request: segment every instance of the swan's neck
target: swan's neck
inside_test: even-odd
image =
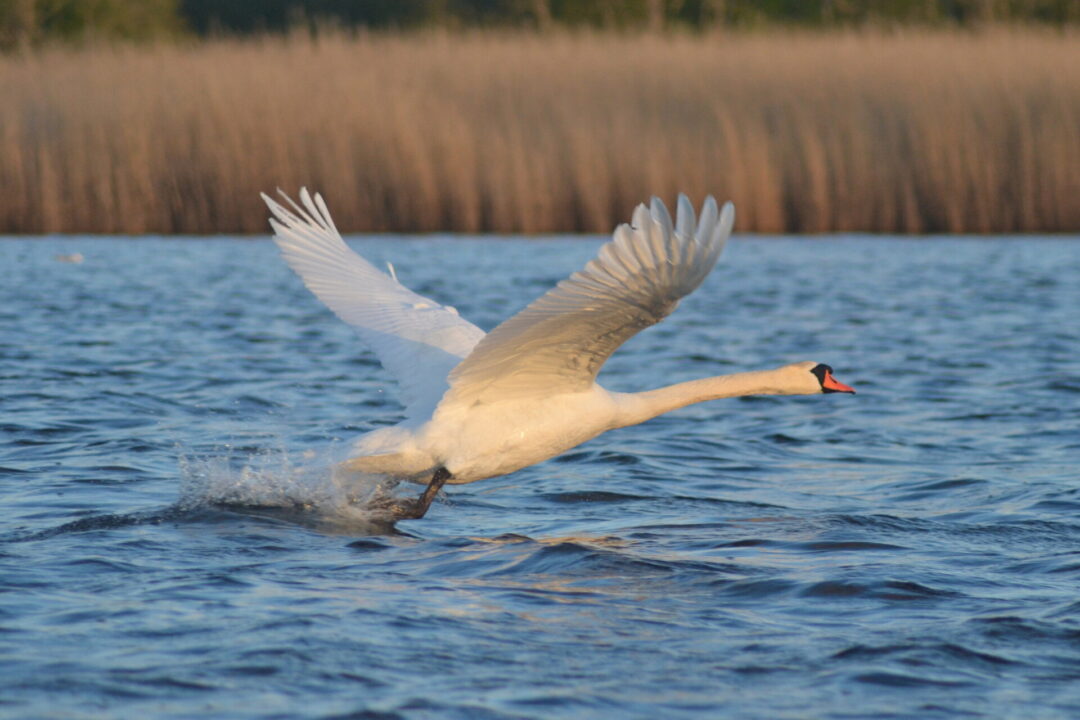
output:
[[[640,423],[671,411],[693,404],[716,399],[752,395],[781,394],[802,394],[803,390],[792,390],[784,367],[774,370],[745,372],[690,381],[640,393],[617,394],[620,409],[616,427],[623,427]]]

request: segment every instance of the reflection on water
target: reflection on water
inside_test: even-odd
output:
[[[1080,402],[1080,243],[1075,240],[735,239],[711,280],[662,325],[634,339],[609,362],[601,381],[623,391],[805,359],[828,362],[861,393],[853,397],[749,398],[703,404],[599,438],[558,458],[511,476],[449,489],[423,520],[389,524],[370,508],[381,499],[418,490],[330,471],[354,436],[395,420],[398,409],[387,376],[287,270],[268,241],[69,239],[0,242],[0,475],[6,521],[0,535],[0,632],[5,683],[0,716],[427,717],[1071,717],[1079,714],[1080,558],[1077,409]],[[363,240],[363,252],[378,264],[391,259],[403,281],[489,328],[589,259],[600,240]]]

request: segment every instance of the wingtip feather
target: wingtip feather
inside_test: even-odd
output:
[[[732,230],[736,216],[736,212],[734,204],[730,201],[727,201],[723,206],[720,217],[719,224],[725,234],[728,234]]]
[[[696,224],[696,218],[693,206],[686,194],[680,193],[678,197],[675,229],[677,234],[685,238],[691,237],[694,232]]]
[[[718,211],[717,204],[713,196],[709,195],[704,201],[695,236],[696,242],[700,245],[705,244],[711,237],[718,215]]]
[[[662,200],[656,196],[652,196],[650,204],[650,214],[653,220],[657,222],[668,232],[672,229],[673,223],[670,214]]]

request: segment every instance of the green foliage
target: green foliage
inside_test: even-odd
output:
[[[0,0],[0,49],[7,49],[16,48],[29,44],[36,34],[37,24],[34,0]]]
[[[37,5],[42,28],[45,34],[73,40],[92,38],[137,40],[150,39],[175,33],[180,27],[176,0],[38,0]]]
[[[182,31],[183,25],[177,0],[0,0],[0,49],[11,49],[33,45],[46,40],[60,40],[68,42],[80,42],[90,40],[148,40],[177,34]]]

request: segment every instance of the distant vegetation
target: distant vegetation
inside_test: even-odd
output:
[[[188,25],[181,17],[178,0],[0,0],[0,50],[22,49],[48,42],[74,42],[106,40],[152,40],[183,35]]]
[[[998,23],[1061,25],[1080,23],[1080,2],[1073,0],[226,0],[0,0],[0,48],[16,49],[50,41],[142,40],[189,34],[208,35],[284,32],[298,27],[350,29],[364,28],[389,29],[492,27],[539,28],[578,27],[664,30],[674,28],[705,30],[719,26],[750,28],[779,25],[819,27],[912,24],[928,26],[970,26]]]
[[[1080,231],[1080,44],[1073,32],[998,30],[983,32],[704,33],[700,34],[527,33],[297,34],[257,42],[236,40],[76,50],[55,49],[0,58],[0,232],[266,233],[268,223],[258,192],[307,185],[326,194],[341,229],[351,231],[608,231],[653,193],[671,201],[678,191],[736,201],[739,231],[1023,232]]]
[[[258,191],[306,184],[327,194],[342,229],[358,231],[607,231],[649,195],[714,194],[738,203],[741,231],[1024,232],[1080,231],[1080,0],[0,0],[0,232],[265,232],[266,222]]]

